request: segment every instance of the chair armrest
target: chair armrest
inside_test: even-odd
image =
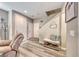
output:
[[[8,46],[11,42],[11,40],[0,40],[0,46]]]
[[[11,51],[11,47],[9,46],[2,46],[4,47],[0,47],[0,53],[4,53],[10,51]]]

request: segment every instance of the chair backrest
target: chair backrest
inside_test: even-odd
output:
[[[13,50],[17,50],[19,47],[21,43],[24,38],[23,34],[19,33],[20,34],[17,34],[15,38],[14,37],[14,41],[13,39],[12,42],[11,41],[10,45]]]

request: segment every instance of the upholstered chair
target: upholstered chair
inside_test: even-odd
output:
[[[0,40],[0,53],[2,53],[1,56],[6,57],[16,57],[17,55],[17,51],[21,43],[24,38],[23,34],[19,33],[20,34],[17,34],[15,38],[11,41],[12,40]]]

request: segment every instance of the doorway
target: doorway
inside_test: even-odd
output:
[[[6,11],[2,9],[0,9],[0,40],[5,40],[9,39],[9,35],[8,26],[8,11]]]
[[[33,20],[31,19],[27,19],[27,39],[32,39],[33,37]]]

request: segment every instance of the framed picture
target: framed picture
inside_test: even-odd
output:
[[[65,21],[66,23],[72,20],[77,17],[78,13],[78,3],[76,2],[67,2],[66,6],[65,7]]]

